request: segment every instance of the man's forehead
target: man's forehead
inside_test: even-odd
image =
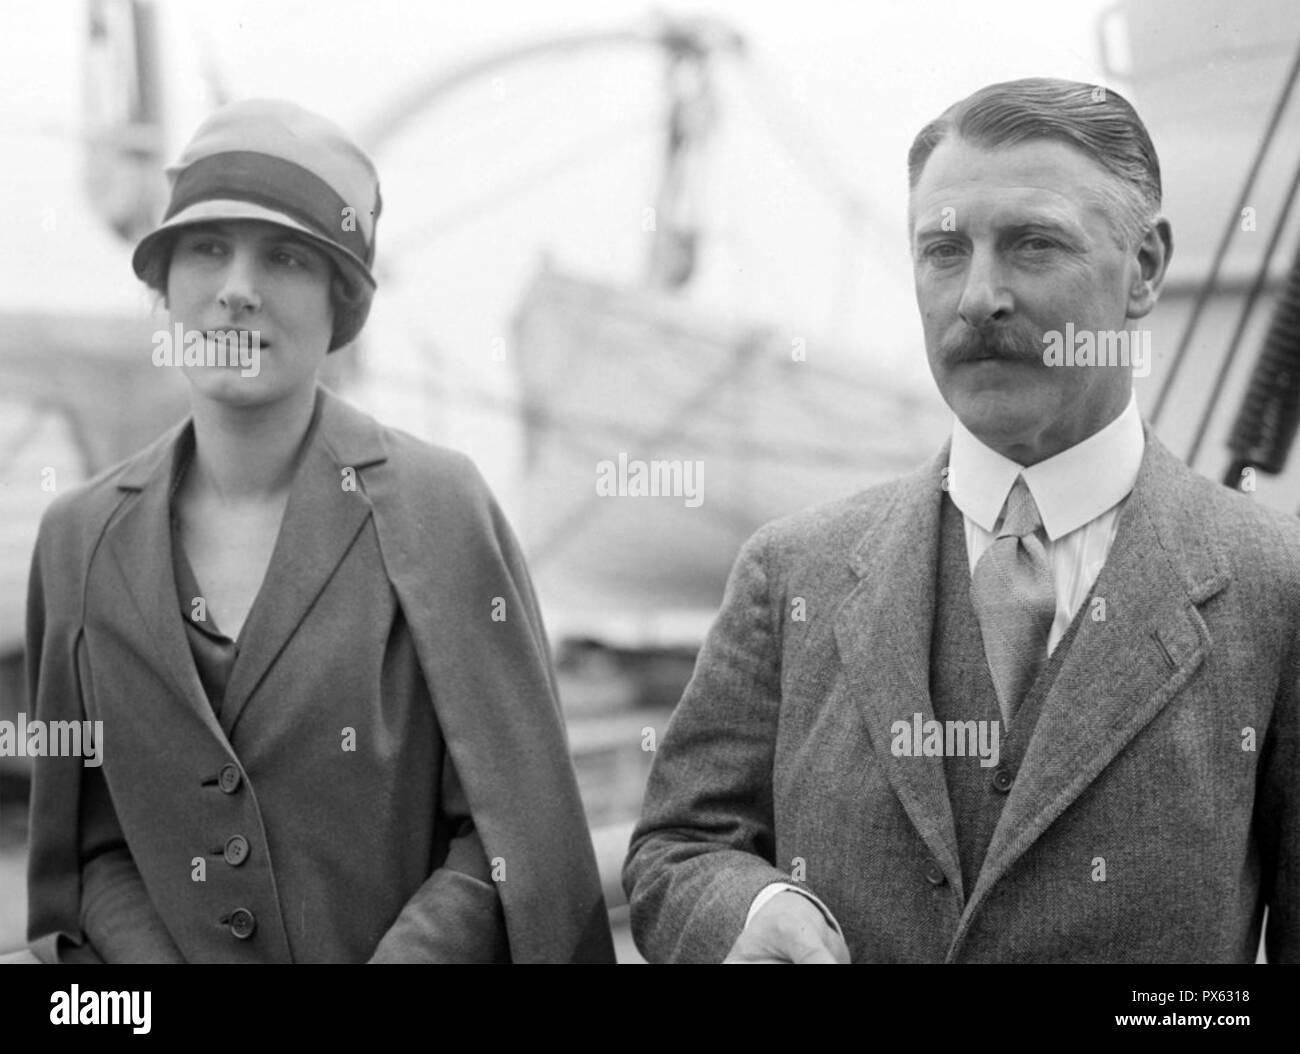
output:
[[[1081,149],[1067,142],[1054,138],[1036,137],[1009,144],[988,146],[970,141],[954,133],[945,138],[936,146],[927,160],[917,184],[918,191],[930,180],[952,180],[958,178],[988,180],[1007,179],[1031,182],[1053,178],[1063,171],[1074,173],[1081,180],[1107,178],[1110,174]]]
[[[1018,216],[1065,221],[1078,218],[1080,210],[1101,211],[1105,188],[1114,178],[1079,149],[1052,139],[1034,139],[1006,146],[983,147],[952,136],[935,147],[909,199],[914,223],[922,222],[932,213],[942,218],[943,208],[977,205],[982,214],[995,214],[1006,222],[1016,222]]]
[[[1084,213],[1102,214],[1104,203],[1100,198],[1087,197],[1077,203],[1059,193],[1038,188],[1007,185],[969,193],[955,192],[913,201],[912,220],[917,232],[953,230],[976,223],[994,228],[1010,228],[1039,225],[1073,229],[1078,227]]]

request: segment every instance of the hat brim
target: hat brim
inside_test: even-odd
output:
[[[132,267],[138,278],[145,279],[149,262],[164,240],[176,230],[196,224],[226,220],[255,220],[272,223],[292,230],[329,255],[339,266],[343,274],[356,288],[374,290],[377,284],[366,263],[345,248],[321,236],[292,216],[252,202],[230,199],[209,199],[190,205],[162,223],[137,244],[132,257]]]

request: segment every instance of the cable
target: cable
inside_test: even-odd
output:
[[[1246,328],[1270,271],[1272,261],[1300,189],[1300,157],[1297,162],[1278,221],[1274,225],[1259,268],[1238,316],[1238,320],[1226,354],[1222,361],[1211,392],[1211,397],[1202,414],[1187,457],[1188,466],[1193,466],[1217,403],[1217,393],[1221,392],[1225,380],[1238,352]]]
[[[1153,427],[1158,424],[1175,380],[1183,365],[1193,335],[1199,325],[1200,317],[1214,290],[1232,238],[1238,227],[1242,211],[1253,189],[1264,160],[1300,74],[1300,46],[1289,71],[1234,207],[1229,217],[1206,278],[1198,294],[1169,367],[1164,376],[1152,410],[1150,420]]]

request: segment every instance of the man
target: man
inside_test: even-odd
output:
[[[1155,151],[1140,119],[1120,96],[1077,83],[1034,79],[989,86],[955,105],[920,132],[910,152],[910,231],[917,296],[932,374],[956,418],[951,443],[913,475],[764,527],[743,548],[693,677],[659,749],[624,872],[637,944],[650,959],[758,962],[933,961],[1254,961],[1266,905],[1269,960],[1300,961],[1300,525],[1191,473],[1141,423],[1131,389],[1131,328],[1154,308],[1172,251]],[[1112,349],[1105,357],[1059,355],[1066,334]]]

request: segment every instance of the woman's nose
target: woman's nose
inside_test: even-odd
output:
[[[232,253],[224,273],[218,296],[218,303],[233,315],[257,310],[261,304],[256,260],[251,253],[236,248]]]

